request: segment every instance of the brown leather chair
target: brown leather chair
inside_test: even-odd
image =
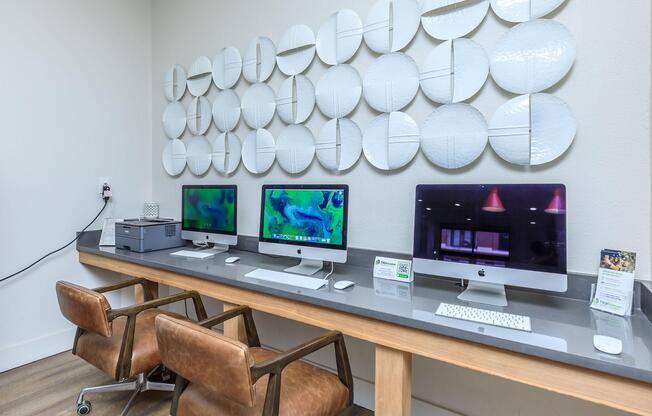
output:
[[[119,383],[81,389],[77,403],[77,414],[84,415],[91,412],[91,403],[83,399],[86,393],[92,393],[118,391],[134,391],[121,414],[125,415],[138,394],[148,390],[171,391],[175,388],[172,384],[150,382],[149,377],[161,363],[154,327],[154,319],[160,315],[173,316],[179,319],[187,319],[182,316],[157,309],[157,307],[175,302],[192,298],[198,319],[206,319],[206,313],[198,292],[186,292],[154,300],[143,279],[133,279],[109,286],[91,290],[68,282],[60,281],[56,283],[56,291],[61,313],[70,321],[78,326],[72,352],[115,379]],[[142,286],[145,294],[145,302],[118,309],[112,309],[103,293],[139,284]]]
[[[175,390],[170,415],[175,416],[223,415],[236,416],[326,416],[342,414],[353,405],[353,383],[346,348],[342,334],[334,331],[280,354],[260,347],[260,343],[250,309],[246,307],[239,307],[198,323],[189,322],[169,316],[159,315],[155,321],[157,338],[162,361],[166,367],[177,374]],[[338,375],[299,360],[306,355],[334,343]],[[236,316],[244,316],[247,344],[232,339],[208,329]]]

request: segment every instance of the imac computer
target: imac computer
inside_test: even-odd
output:
[[[262,189],[259,240],[259,252],[262,253],[301,258],[299,265],[286,269],[287,272],[311,275],[322,269],[324,261],[344,263],[347,258],[348,185],[264,185]]]
[[[213,243],[212,254],[228,251],[229,245],[237,245],[237,185],[184,185],[182,189],[182,238],[186,240],[192,240],[195,245],[207,246]]]
[[[560,292],[565,292],[567,288],[566,219],[565,186],[560,184],[504,185],[418,185],[416,191],[413,259],[413,270],[418,273],[468,280],[467,289],[457,298],[465,301],[483,303],[499,306],[506,306],[505,285],[515,286]]]

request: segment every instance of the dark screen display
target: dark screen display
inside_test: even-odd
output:
[[[565,186],[558,184],[539,184],[535,185],[419,185],[416,190],[415,209],[415,223],[413,256],[417,258],[555,273],[566,274],[566,221]]]

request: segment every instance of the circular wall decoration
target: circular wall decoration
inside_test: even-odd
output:
[[[576,46],[572,34],[561,24],[552,20],[541,19],[519,24],[510,29],[498,42],[496,47],[491,56],[491,73],[493,78],[499,86],[510,92],[518,94],[525,94],[539,92],[551,87],[561,80],[571,70],[576,54]]]
[[[203,136],[196,135],[191,138],[188,144],[187,151],[187,163],[190,171],[194,174],[198,176],[202,175],[207,172],[211,164],[212,158],[212,147],[208,140]]]
[[[241,156],[241,144],[238,136],[232,132],[226,132],[221,134],[212,142],[212,163],[214,168],[220,173],[228,175],[234,172],[237,168],[240,162]]]
[[[468,165],[477,159],[485,149],[488,138],[488,130],[487,123],[484,117],[477,109],[470,105],[462,103],[439,106],[427,117],[421,129],[421,149],[430,162],[444,168],[455,169]]]
[[[371,8],[366,18],[364,28],[364,40],[368,47],[375,52],[383,54],[398,51],[406,47],[414,37],[419,27],[420,13],[420,9],[418,3],[414,0],[379,0]]]
[[[169,138],[175,139],[181,136],[185,130],[186,122],[186,111],[182,104],[178,102],[170,102],[165,108],[162,119],[164,131]]]
[[[402,53],[393,53],[380,56],[370,65],[363,79],[363,93],[368,104],[377,111],[387,113],[400,110],[410,103],[416,95],[419,88],[419,73],[417,65],[411,57]]]
[[[489,9],[489,0],[454,0],[450,1],[434,0],[424,0],[421,18],[421,22],[426,32],[431,36],[437,39],[444,40],[449,40],[461,37],[466,35],[472,31],[482,23]]]
[[[316,88],[316,98],[317,106],[323,114],[330,118],[341,118],[345,117],[353,111],[359,103],[362,93],[362,82],[356,69],[350,65],[344,64],[339,64],[328,69],[318,82]]]
[[[190,104],[187,111],[187,123],[189,131],[194,135],[202,135],[207,131],[210,125],[212,116],[211,105],[207,98],[201,96],[199,97],[195,97]]]
[[[491,5],[492,9],[497,16],[506,21],[516,23],[525,22],[542,17],[550,13],[559,7],[566,0],[491,0]]]
[[[180,64],[175,64],[167,71],[164,77],[164,94],[168,101],[177,101],[182,98],[186,90],[187,74],[184,68]]]
[[[315,147],[314,138],[311,131],[306,127],[302,125],[289,125],[282,130],[277,139],[276,152],[276,157],[282,169],[289,173],[294,174],[300,173],[309,167],[314,157],[315,151]]]
[[[245,52],[243,63],[243,75],[246,80],[251,83],[264,82],[270,77],[274,70],[276,63],[276,48],[272,40],[266,37],[259,36],[252,40]]]
[[[242,69],[242,59],[239,50],[234,47],[228,47],[220,50],[213,60],[212,77],[215,84],[218,88],[223,89],[231,88],[236,84],[240,77]]]
[[[274,115],[276,108],[276,104],[275,93],[269,85],[262,83],[257,83],[251,85],[244,94],[242,101],[242,114],[247,125],[255,129],[263,128],[270,123]]]
[[[234,90],[226,89],[219,92],[215,99],[212,109],[213,121],[218,129],[223,132],[233,130],[237,125],[239,121],[241,113],[241,105],[240,100]]]
[[[361,155],[362,149],[362,134],[360,129],[356,123],[349,119],[332,119],[322,126],[315,144],[317,157],[319,161],[326,169],[334,171],[343,171],[348,169],[355,165]]]
[[[187,77],[187,83],[188,89],[193,96],[203,96],[208,90],[211,83],[212,73],[211,62],[209,58],[205,56],[199,56],[190,67]]]
[[[379,115],[370,124],[364,132],[363,139],[363,150],[366,158],[376,168],[384,170],[391,170],[400,168],[408,164],[414,157],[419,149],[420,139],[419,127],[409,115],[401,112],[393,112]]]
[[[177,176],[182,173],[186,165],[186,148],[183,142],[178,139],[173,139],[168,141],[163,150],[162,157],[162,163],[165,170],[170,176]]]
[[[333,13],[321,26],[318,32],[316,40],[316,50],[318,55],[323,62],[329,65],[334,65],[344,63],[353,57],[357,51],[361,43],[363,34],[363,27],[360,17],[353,10],[345,9]]]
[[[444,42],[430,52],[420,69],[420,80],[421,88],[425,95],[433,101],[444,104],[464,101],[470,98],[480,90],[486,81],[489,73],[489,63],[488,58],[482,46],[469,39],[460,38]]]
[[[278,114],[283,121],[288,124],[299,124],[305,122],[313,111],[315,104],[315,89],[309,78],[303,75],[296,75],[288,78],[283,82],[278,92],[276,100],[276,106]]]
[[[547,163],[561,156],[571,145],[576,133],[576,121],[569,106],[561,99],[549,94],[540,93],[529,95],[523,95],[510,100],[499,108],[493,116],[489,125],[489,139],[492,147],[500,157],[511,163],[522,165],[537,165]]]
[[[290,27],[284,34],[279,43],[276,59],[279,69],[288,76],[300,74],[308,67],[314,58],[315,52],[315,37],[313,32],[308,25],[300,24]]]
[[[261,128],[249,133],[245,139],[242,148],[242,160],[247,170],[252,173],[259,174],[266,172],[272,165],[275,159],[276,151],[276,146],[274,138],[270,132]]]

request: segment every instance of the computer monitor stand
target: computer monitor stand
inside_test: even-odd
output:
[[[221,244],[215,243],[211,245],[211,243],[207,243],[203,241],[193,241],[193,246],[198,247],[201,252],[204,253],[218,254],[226,252],[229,250],[229,245],[225,244]]]
[[[506,294],[504,285],[498,284],[493,284],[473,281],[469,281],[466,290],[457,297],[460,300],[468,302],[481,303],[502,307],[507,306]]]
[[[319,260],[313,260],[303,258],[298,265],[284,269],[286,272],[307,275],[312,275],[319,271],[323,268],[323,261]]]

